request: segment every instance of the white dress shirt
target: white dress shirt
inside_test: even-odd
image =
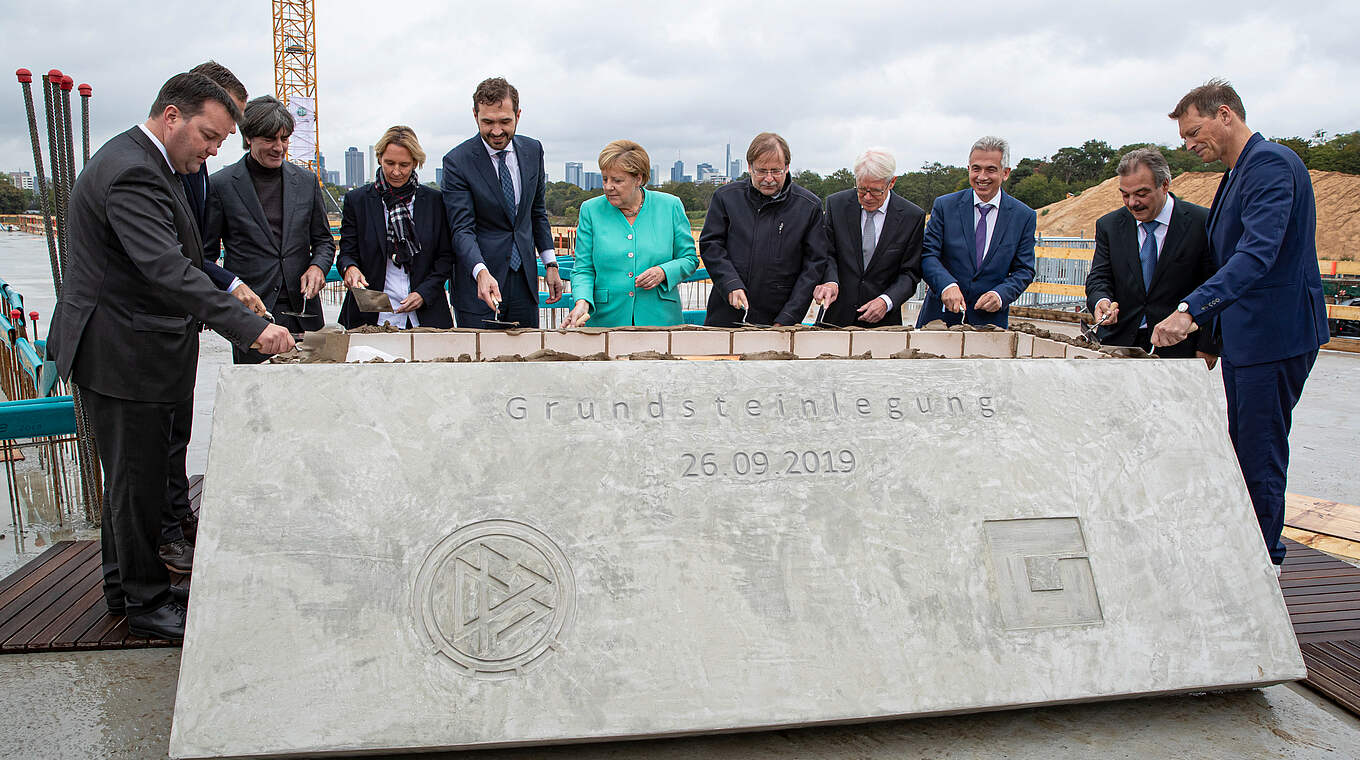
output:
[[[885,195],[882,205],[875,212],[870,212],[861,207],[860,228],[862,232],[866,222],[871,215],[874,217],[874,224],[875,236],[871,244],[876,248],[878,241],[881,237],[886,217],[886,212],[892,193],[890,189]],[[877,296],[885,302],[890,311],[893,307],[893,303],[891,298],[884,293]]]
[[[506,146],[505,164],[511,177],[514,196],[517,209],[520,203],[522,191],[518,159],[512,138]],[[497,155],[500,151],[492,147],[483,139],[483,144],[491,159],[494,172],[499,180],[500,159]],[[539,259],[546,265],[556,261],[555,250],[551,248],[538,252]],[[474,281],[482,270],[487,268],[484,263],[478,263],[474,268],[472,274]]]
[[[152,132],[143,123],[137,125],[142,131],[153,143],[157,148],[166,162],[172,173],[178,175],[168,157],[168,153],[162,142],[158,139],[156,135]],[[238,287],[244,283],[239,277],[234,277],[225,292],[231,293]]]
[[[386,263],[383,292],[387,295],[395,307],[411,293],[409,272],[396,265],[389,254],[386,258]],[[391,324],[399,329],[409,327],[420,327],[416,312],[397,313],[393,312],[381,312],[376,320],[378,325]],[[407,203],[407,210],[412,216],[414,230],[414,195]],[[386,225],[384,220],[384,230]]]

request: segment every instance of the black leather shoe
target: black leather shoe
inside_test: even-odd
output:
[[[191,573],[194,554],[194,547],[185,540],[179,540],[160,545],[158,552],[159,557],[170,571],[185,574]]]
[[[129,630],[132,635],[150,639],[163,639],[180,642],[184,636],[186,616],[186,608],[177,602],[171,601],[154,611],[128,617]]]
[[[169,588],[171,602],[176,602],[187,607],[190,592],[189,587],[185,585],[171,584]],[[109,614],[116,617],[125,615],[125,605],[121,601],[117,603],[110,602],[106,599]]]
[[[183,533],[185,541],[192,546],[196,546],[196,536],[198,525],[198,518],[191,513],[179,522]]]

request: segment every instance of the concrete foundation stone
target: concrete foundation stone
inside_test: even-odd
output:
[[[1016,333],[1016,354],[1017,358],[1028,358],[1032,357],[1034,341],[1034,336],[1027,333]]]
[[[746,329],[732,331],[732,354],[740,354],[759,353],[769,351],[791,352],[791,340],[792,332],[784,330],[770,330]]]
[[[485,330],[478,332],[479,359],[485,360],[503,356],[526,356],[543,349],[543,333],[537,330],[502,331]]]
[[[856,330],[851,332],[851,344],[850,351],[851,355],[858,356],[868,352],[874,358],[888,358],[895,354],[908,350],[909,330]]]
[[[1221,386],[1194,361],[812,361],[230,366],[220,376],[170,750],[180,758],[381,753],[748,730],[1256,686],[1300,678],[1305,669],[1227,435]]]
[[[607,334],[603,331],[563,330],[561,331],[544,331],[543,336],[543,348],[584,357],[606,352]]]
[[[649,351],[660,353],[669,353],[669,331],[659,330],[655,331],[645,330],[613,330],[608,333],[608,352],[611,357],[626,356],[630,354]]]
[[[1017,353],[1017,333],[1001,331],[995,332],[965,332],[962,352],[965,357],[1003,358],[1015,358]]]
[[[411,333],[413,344],[413,358],[417,361],[428,361],[443,358],[456,358],[465,354],[474,359],[477,355],[477,334],[469,331],[459,332]]]
[[[792,334],[792,352],[803,358],[814,358],[826,354],[844,358],[849,354],[851,343],[851,332],[842,330],[800,330]]]
[[[958,358],[962,357],[963,332],[956,331],[916,330],[909,333],[909,347],[920,352],[932,354],[946,358]]]
[[[711,356],[732,354],[732,332],[726,329],[694,329],[670,331],[671,353],[680,356]]]
[[[412,334],[408,332],[395,332],[391,333],[350,333],[347,357],[351,356],[356,348],[363,347],[371,348],[385,353],[397,358],[411,360],[413,355],[412,346]]]

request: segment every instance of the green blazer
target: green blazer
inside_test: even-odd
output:
[[[643,326],[671,326],[683,323],[678,285],[698,268],[698,259],[689,221],[680,200],[674,195],[645,189],[644,201],[634,224],[629,224],[623,214],[602,196],[590,199],[581,205],[577,232],[571,296],[577,302],[586,301],[591,307],[590,327]],[[649,291],[634,286],[634,278],[652,266],[660,266],[666,276],[664,282]]]

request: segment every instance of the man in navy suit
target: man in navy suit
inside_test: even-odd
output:
[[[544,263],[550,303],[560,300],[563,288],[558,272],[545,202],[546,178],[542,146],[538,141],[515,133],[520,113],[518,91],[503,78],[497,77],[482,81],[473,93],[474,115],[480,133],[445,154],[441,190],[453,240],[456,266],[452,280],[452,301],[458,327],[486,328],[485,320],[516,322],[522,327],[539,327],[536,257]]]
[[[970,152],[968,171],[971,188],[936,198],[924,236],[921,267],[930,290],[918,316],[917,327],[940,318],[951,325],[965,321],[970,324],[1008,327],[1008,308],[1028,287],[1035,275],[1034,240],[1037,216],[1033,210],[1000,190],[1010,173],[1009,148],[1005,139],[987,136],[975,142]]]
[[[1229,432],[1271,558],[1278,568],[1286,553],[1280,539],[1284,515],[1289,432],[1293,410],[1321,347],[1329,338],[1324,299],[1315,247],[1316,217],[1312,184],[1306,167],[1291,149],[1264,139],[1245,124],[1245,110],[1237,93],[1226,81],[1215,79],[1186,93],[1171,113],[1187,146],[1206,163],[1221,160],[1228,168],[1216,193],[1207,222],[1208,237],[1218,271],[1177,305],[1177,310],[1153,328],[1152,343],[1158,347],[1178,344],[1194,329],[1218,327],[1223,340],[1222,371],[1227,401]]]

